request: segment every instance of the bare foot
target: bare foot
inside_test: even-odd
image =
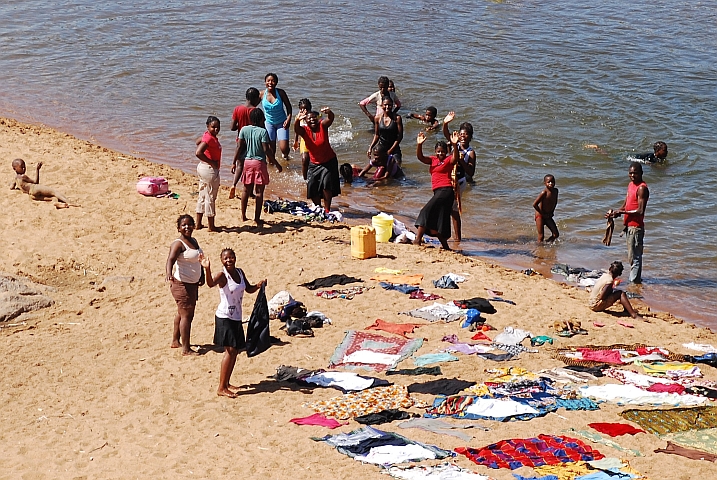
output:
[[[198,356],[199,354],[199,353],[193,350],[189,349],[190,350],[184,350],[182,353],[183,356]]]
[[[218,227],[209,227],[208,230],[210,232],[219,232],[221,229]]]
[[[412,245],[416,245],[418,246],[422,245],[422,242],[418,240],[414,240],[412,243],[414,244]]]
[[[225,389],[221,389],[217,390],[217,396],[223,396],[231,398],[235,398],[237,397],[236,393],[229,391],[231,390]]]
[[[230,389],[236,390],[240,390],[242,388],[238,386],[236,386],[229,384],[228,387]]]
[[[199,224],[195,227],[196,230],[200,230],[204,228],[204,227],[201,223]]]
[[[231,187],[230,190],[228,199],[234,199],[235,197],[236,192],[236,188],[235,187]]]
[[[69,208],[69,205],[65,203],[55,203],[54,205],[56,209],[60,209]]]
[[[175,340],[173,340],[170,346],[170,348],[180,348],[182,346],[181,343]]]

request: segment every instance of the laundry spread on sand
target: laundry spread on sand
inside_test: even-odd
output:
[[[377,319],[374,323],[365,328],[367,330],[380,330],[399,335],[406,337],[406,334],[411,333],[417,328],[422,326],[422,324],[414,324],[410,323],[406,324],[401,324],[389,322],[379,319]]]
[[[342,289],[323,290],[316,292],[316,296],[326,299],[332,299],[339,298],[348,300],[352,300],[356,295],[361,294],[374,287],[362,286],[354,286]]]
[[[496,469],[505,468],[513,470],[522,467],[538,467],[544,465],[556,465],[573,462],[598,460],[604,458],[602,454],[580,440],[563,436],[547,435],[542,434],[535,438],[503,440],[480,448],[462,447],[454,449],[458,453],[464,455],[477,464]]]
[[[457,335],[453,334],[442,337],[442,341],[453,344],[443,350],[447,352],[457,352],[469,355],[471,354],[484,353],[494,350],[493,347],[483,344],[470,344],[459,341]]]
[[[472,436],[461,432],[460,430],[471,429],[475,429],[483,431],[489,431],[490,429],[478,423],[462,421],[459,423],[449,423],[443,420],[432,418],[413,418],[397,425],[400,428],[408,429],[409,428],[416,428],[438,434],[442,434],[456,437],[464,441],[469,441],[473,439]]]
[[[302,425],[323,426],[332,429],[339,428],[337,427],[348,425],[349,422],[340,422],[332,418],[328,418],[321,414],[317,413],[306,417],[297,418],[293,418],[288,421],[294,423],[298,425]]]
[[[406,409],[418,404],[409,396],[406,386],[393,385],[384,387],[379,387],[354,393],[350,393],[324,400],[313,402],[306,402],[303,406],[328,416],[343,420],[391,409]],[[419,406],[423,404],[418,402]]]
[[[352,277],[342,274],[334,274],[325,277],[321,277],[309,282],[298,285],[303,286],[311,290],[315,290],[321,288],[327,288],[336,285],[343,285],[351,283],[358,283],[363,281],[358,278]]]
[[[374,413],[355,417],[354,420],[359,423],[366,425],[375,425],[392,422],[398,420],[404,420],[412,417],[411,413],[397,409],[389,409]]]
[[[369,426],[345,434],[329,435],[319,438],[311,438],[316,441],[322,441],[333,446],[341,453],[362,462],[386,466],[413,461],[420,461],[426,459],[441,459],[454,456],[452,452],[433,446],[414,441],[395,433],[382,431]]]
[[[667,441],[667,446],[663,449],[657,449],[653,451],[656,453],[672,454],[695,460],[701,460],[713,462],[717,462],[717,455],[703,451],[690,448],[686,448],[678,445],[670,441]]]
[[[426,354],[413,358],[414,363],[419,367],[435,363],[459,361],[458,357],[452,355],[444,352],[445,353],[436,353]]]
[[[432,301],[445,298],[440,295],[427,293],[421,289],[417,289],[417,290],[410,292],[409,297],[411,299],[418,299],[424,301]]]
[[[639,450],[625,448],[616,442],[595,432],[571,428],[563,431],[571,435],[577,435],[593,442],[602,444],[623,452],[630,453],[635,456],[643,456]]]
[[[529,338],[533,336],[531,332],[517,328],[511,327],[509,326],[504,328],[503,332],[499,333],[494,339],[494,343],[509,345],[519,345],[525,338]]]
[[[597,386],[581,386],[579,392],[581,396],[595,400],[599,402],[603,401],[615,403],[619,405],[642,405],[665,406],[693,406],[702,405],[707,402],[707,398],[686,394],[682,395],[671,393],[659,393],[643,390],[633,385],[625,385],[608,384]]]
[[[379,282],[379,286],[386,290],[395,290],[405,294],[409,294],[420,289],[418,286],[403,284],[397,284],[386,282]]]
[[[433,367],[419,367],[411,369],[407,369],[389,370],[384,373],[387,375],[402,375],[415,376],[422,375],[441,376],[442,374],[441,368],[438,366]]]
[[[372,369],[379,372],[394,368],[402,360],[413,354],[423,343],[423,339],[409,339],[394,337],[388,337],[376,334],[352,330],[347,332],[345,338],[336,349],[329,362],[329,368],[343,367],[348,368],[361,368]]]
[[[414,383],[408,386],[408,393],[418,393],[436,395],[454,395],[462,391],[475,384],[475,381],[467,381],[454,378],[450,379],[445,378],[418,383]]]
[[[466,316],[466,310],[460,308],[451,302],[445,304],[437,303],[417,309],[412,310],[398,313],[424,319],[433,322],[442,320],[446,322],[450,322],[460,320]]]
[[[690,349],[707,353],[717,353],[717,348],[709,344],[699,344],[692,342],[683,344],[683,347]]]
[[[661,409],[646,410],[638,409],[628,409],[620,413],[620,416],[627,420],[637,424],[649,433],[657,435],[661,435],[692,430],[700,430],[717,428],[717,407],[709,406],[689,408]]]
[[[333,387],[345,392],[350,391],[359,391],[377,387],[390,385],[389,382],[383,379],[362,376],[352,372],[325,371],[302,378],[305,383],[328,387]]]
[[[559,348],[554,352],[553,356],[570,366],[584,366],[589,367],[607,364],[627,364],[639,361],[643,363],[656,361],[663,362],[668,360],[680,362],[685,361],[685,356],[673,353],[662,347],[650,347],[643,344],[634,344],[630,345],[616,344],[617,345],[600,346],[590,345]]]
[[[308,222],[323,222],[327,221],[331,223],[342,221],[343,216],[339,211],[335,211],[327,213],[320,205],[309,205],[303,201],[293,201],[280,199],[275,201],[269,200],[265,200],[263,206],[264,211],[268,213],[287,213],[301,217]]]
[[[385,472],[392,477],[407,480],[494,480],[490,477],[476,473],[453,464],[447,463],[431,466],[420,465],[407,467],[392,466]]]
[[[597,422],[593,423],[589,423],[588,426],[596,430],[601,433],[606,434],[612,437],[620,436],[628,434],[631,435],[635,435],[639,433],[646,433],[644,430],[638,429],[628,424],[612,423],[600,423]]]

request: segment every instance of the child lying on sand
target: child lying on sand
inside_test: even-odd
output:
[[[70,204],[66,197],[52,188],[39,185],[39,173],[42,166],[42,162],[38,162],[36,169],[36,179],[34,180],[25,175],[26,167],[24,160],[18,158],[12,161],[12,169],[16,172],[16,176],[10,186],[11,189],[18,189],[30,195],[33,200],[44,201],[50,199],[54,199],[54,204],[56,208],[66,208],[70,206],[80,206],[78,205]]]

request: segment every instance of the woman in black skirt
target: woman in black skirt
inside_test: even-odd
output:
[[[432,188],[434,195],[422,209],[415,224],[418,230],[414,244],[421,245],[424,235],[437,236],[444,250],[450,250],[446,240],[451,237],[451,213],[454,200],[454,189],[452,175],[459,154],[456,145],[458,141],[458,132],[452,132],[451,136],[452,154],[448,156],[448,145],[443,141],[437,142],[435,146],[435,155],[430,157],[424,156],[422,146],[426,139],[425,134],[420,132],[417,139],[417,157],[419,161],[430,166]]]

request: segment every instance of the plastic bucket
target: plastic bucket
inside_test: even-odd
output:
[[[351,255],[356,258],[363,259],[376,257],[376,233],[374,228],[370,226],[353,226],[351,229]]]
[[[393,231],[393,216],[381,213],[380,214],[372,217],[372,224],[376,231],[376,241],[385,243],[389,241],[392,235]]]

